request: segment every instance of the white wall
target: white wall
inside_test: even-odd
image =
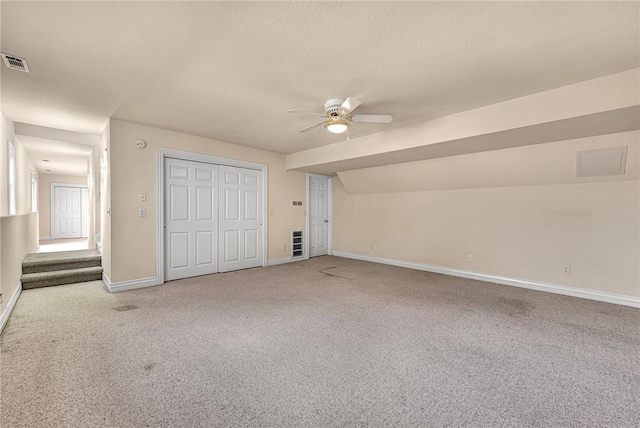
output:
[[[287,172],[285,166],[285,156],[280,154],[123,121],[112,119],[110,127],[110,148],[111,246],[111,270],[108,278],[114,282],[152,277],[156,276],[156,180],[157,148],[162,147],[264,164],[268,165],[268,259],[290,256],[290,230],[304,228],[304,210],[291,204],[291,200],[305,200],[305,174],[298,172]],[[133,146],[136,139],[144,139],[147,143],[146,149],[139,149]],[[138,196],[143,192],[148,194],[147,202],[139,203]],[[147,217],[138,217],[138,208],[147,208]],[[103,205],[103,215],[107,206]]]
[[[101,190],[100,183],[100,148],[99,143],[95,147],[87,163],[88,165],[88,175],[87,180],[89,188],[89,237],[88,242],[89,248],[95,248],[96,243],[95,239],[96,235],[100,233],[100,194]]]
[[[31,172],[37,171],[31,160],[22,146],[19,142],[15,140],[14,123],[8,120],[0,114],[0,216],[4,216],[8,215],[8,142],[11,141],[16,149],[16,214],[27,213],[31,211]]]
[[[528,147],[489,152],[481,155],[492,158],[492,168],[475,168],[464,156],[484,164],[484,159],[468,155],[423,161],[405,168],[403,164],[352,171],[339,174],[346,181],[334,180],[334,251],[432,265],[537,282],[556,284],[640,298],[640,207],[640,189],[638,179],[638,135],[636,131],[576,141],[554,143],[536,148],[549,162],[538,164]],[[569,157],[564,156],[564,145],[575,148],[581,143],[589,147],[629,144],[628,175],[616,178],[575,179],[575,149]],[[571,275],[562,275],[562,265],[571,265]],[[440,173],[433,175],[429,170],[432,165]],[[473,253],[473,262],[466,261],[469,253]],[[517,166],[523,167],[521,175],[517,173]],[[554,162],[558,156],[565,162]],[[548,182],[546,177],[554,177],[554,181]]]
[[[101,236],[101,260],[104,274],[107,278],[111,278],[111,217],[110,213],[111,205],[111,174],[110,155],[111,151],[110,138],[110,125],[111,121],[109,121],[100,137],[99,153],[100,163],[100,193],[99,198],[100,214],[99,218],[100,224],[99,228]]]
[[[8,215],[8,141],[15,142],[14,133],[14,123],[6,119],[4,115],[0,114],[0,216],[4,216]]]

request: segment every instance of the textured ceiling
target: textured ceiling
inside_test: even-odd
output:
[[[639,6],[638,2],[331,2],[162,2],[1,2],[1,51],[28,59],[31,75],[2,69],[2,112],[10,120],[87,133],[101,133],[108,116],[279,152],[290,153],[344,140],[320,128],[302,135],[295,131],[317,120],[313,117],[287,115],[287,108],[321,111],[323,102],[328,98],[354,96],[364,101],[358,114],[393,114],[393,124],[355,124],[351,134],[353,138],[494,103],[640,66]]]

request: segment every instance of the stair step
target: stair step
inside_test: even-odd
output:
[[[83,268],[62,270],[58,270],[47,272],[29,273],[21,275],[22,289],[29,289],[45,287],[59,285],[97,280],[102,279],[102,267],[97,266]]]
[[[24,274],[55,271],[62,270],[67,270],[90,267],[101,266],[101,254],[94,250],[80,250],[78,251],[70,251],[51,253],[36,253],[27,255],[22,264]]]

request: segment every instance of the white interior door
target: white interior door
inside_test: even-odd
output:
[[[74,238],[80,238],[82,233],[82,201],[81,188],[77,187],[64,187],[54,186],[54,223],[53,239]]]
[[[225,166],[220,166],[219,172],[220,192],[220,240],[219,244],[220,258],[219,271],[224,272],[260,266],[262,265],[262,235],[261,230],[263,221],[262,216],[262,191],[263,187],[261,171]]]
[[[329,177],[309,176],[309,229],[309,253],[310,257],[324,255],[328,254],[329,222],[329,212],[328,208],[329,200]]]
[[[218,224],[217,217],[218,211],[217,196],[218,165],[166,158],[165,163],[165,279],[172,280],[218,272]]]

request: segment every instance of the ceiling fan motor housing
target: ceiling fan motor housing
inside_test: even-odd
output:
[[[343,99],[330,99],[324,103],[325,113],[326,111],[327,116],[338,116],[339,114],[339,110],[344,101]]]

